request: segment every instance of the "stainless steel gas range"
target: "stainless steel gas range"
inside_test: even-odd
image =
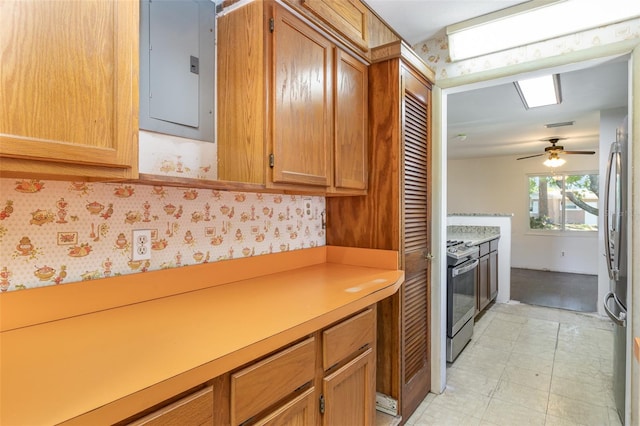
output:
[[[471,339],[473,331],[476,302],[476,271],[479,261],[479,247],[470,243],[458,240],[449,240],[447,244],[447,261],[448,265],[447,286],[447,334],[446,357],[447,362],[453,362]]]

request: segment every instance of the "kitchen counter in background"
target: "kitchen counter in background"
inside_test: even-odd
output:
[[[472,245],[477,245],[500,237],[500,226],[475,226],[453,225],[449,225],[447,228],[447,240],[460,240],[474,244]]]
[[[454,216],[467,217],[513,217],[513,213],[451,213],[447,215],[450,217]]]
[[[495,228],[498,228],[497,234],[500,236],[498,248],[499,255],[498,270],[498,279],[499,283],[496,301],[499,303],[505,303],[510,300],[511,252],[511,225],[513,214],[497,213],[456,213],[448,215],[447,222],[447,237],[449,238],[449,229],[461,231],[458,235],[462,235],[466,232],[471,235],[465,235],[471,240],[478,244],[496,237]]]
[[[398,252],[324,246],[305,250],[151,272],[61,286],[13,292],[0,295],[2,330],[0,334],[0,407],[0,424],[111,424],[203,383],[331,324],[395,293],[404,280],[404,272],[398,269]]]

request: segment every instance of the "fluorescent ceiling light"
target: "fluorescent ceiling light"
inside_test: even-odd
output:
[[[548,159],[543,162],[544,165],[548,167],[552,167],[553,168],[558,167],[566,163],[566,160],[563,159],[559,157],[557,153],[551,153]]]
[[[514,84],[524,104],[526,109],[549,105],[557,104],[561,103],[561,96],[559,75],[556,74],[552,75],[547,75],[539,77],[516,81]]]
[[[640,0],[534,0],[449,26],[446,30],[449,41],[450,60],[455,61],[479,56],[583,31],[601,26],[623,21],[640,16]]]

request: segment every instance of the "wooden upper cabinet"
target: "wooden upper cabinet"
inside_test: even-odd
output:
[[[0,78],[0,173],[4,176],[78,177],[95,180],[136,178],[138,173],[138,29],[139,4],[132,1],[105,0],[93,2],[63,0],[59,1],[4,1],[0,3],[0,14],[3,18],[0,30],[0,44],[2,71]]]
[[[365,5],[359,0],[344,0],[340,1],[332,0],[301,0],[303,6],[309,10],[321,20],[336,30],[352,42],[356,44],[360,49],[366,52],[369,48],[368,11]]]
[[[361,190],[363,194],[367,188],[368,170],[367,150],[368,142],[368,67],[340,49],[336,49],[335,117],[334,184],[335,192],[341,192],[345,190]]]
[[[371,50],[373,62],[368,68],[369,88],[369,169],[370,177],[366,197],[334,197],[327,200],[327,244],[398,251],[400,266],[405,272],[405,282],[398,293],[377,303],[378,322],[377,335],[376,391],[396,400],[400,416],[407,419],[429,392],[431,376],[430,321],[431,270],[429,255],[431,248],[431,82],[433,74],[412,50],[400,41]]]
[[[224,180],[263,185],[268,188],[327,194],[365,194],[367,182],[367,65],[340,48],[331,37],[317,30],[283,5],[272,1],[257,1],[218,17],[218,72],[217,76],[218,86],[218,178]]]
[[[273,156],[272,179],[274,183],[296,183],[328,187],[330,183],[331,126],[332,94],[333,44],[284,8],[274,7],[271,70],[273,119],[271,123],[273,136],[271,152]]]

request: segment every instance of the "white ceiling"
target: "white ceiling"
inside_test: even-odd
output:
[[[587,68],[561,73],[562,101],[560,105],[543,107],[526,110],[523,105],[512,82],[502,82],[498,85],[448,95],[448,158],[461,158],[501,155],[530,155],[543,151],[548,144],[539,140],[555,136],[567,139],[560,142],[567,150],[588,149],[597,149],[599,138],[599,110],[627,106],[627,62],[625,57],[589,64]],[[443,34],[446,26],[524,2],[505,0],[366,0],[367,4],[411,45]],[[547,129],[545,124],[575,120],[574,126]],[[457,139],[458,133],[467,135],[465,142]]]
[[[599,144],[600,111],[627,106],[627,70],[628,64],[625,58],[618,58],[584,69],[559,74],[562,96],[561,104],[526,110],[513,83],[508,83],[490,87],[452,94],[448,96],[448,158],[461,158],[503,155],[535,154],[542,151],[549,144],[540,140],[552,137],[567,138],[559,143],[568,150],[597,149]],[[572,126],[548,128],[544,125],[574,121]],[[462,141],[457,138],[460,133],[466,135],[466,140]]]

